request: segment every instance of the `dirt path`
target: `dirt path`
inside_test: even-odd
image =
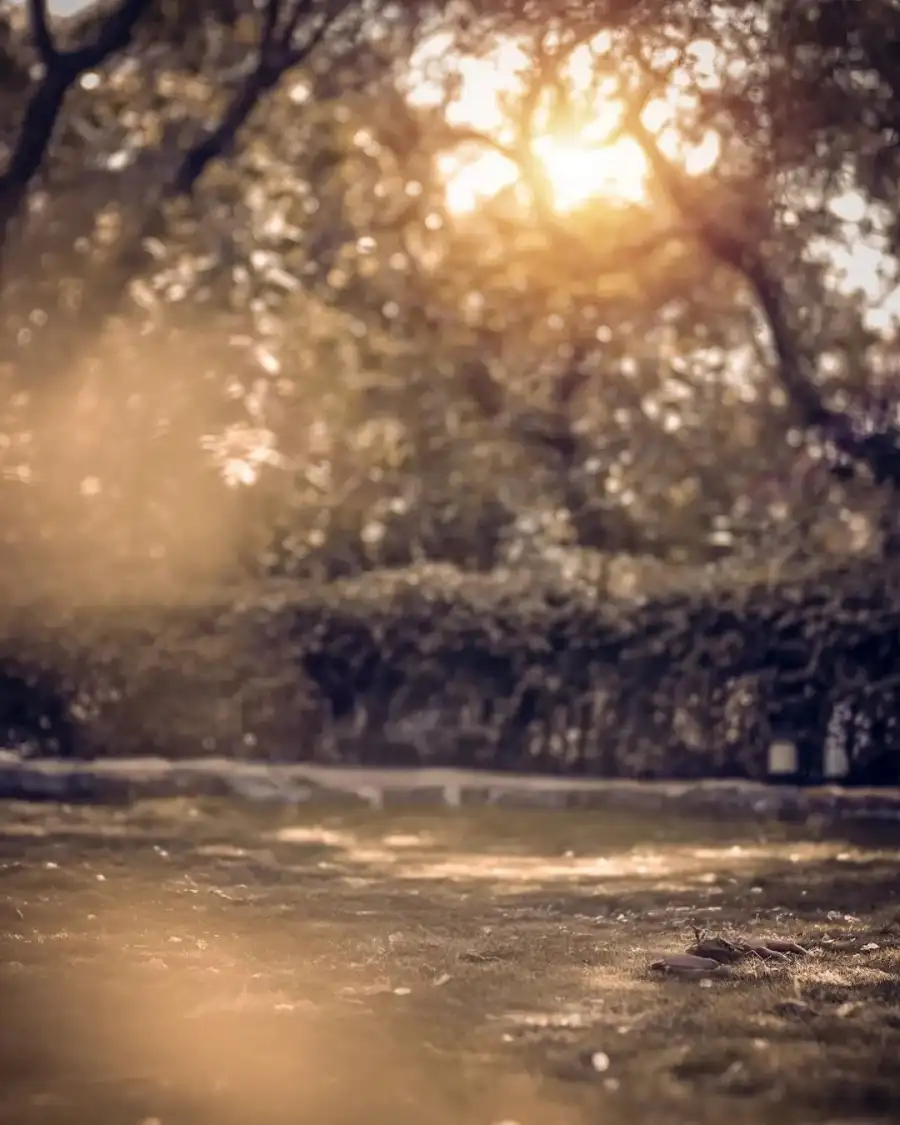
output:
[[[166,800],[117,809],[10,803],[0,806],[0,1120],[18,1125],[92,1122],[99,1125],[265,1125],[284,1122],[347,1125],[530,1125],[881,1122],[900,1115],[900,873],[897,829],[855,827],[855,837],[808,842],[795,829],[575,812],[497,809],[422,812],[252,808],[212,801]],[[684,951],[694,939],[691,925],[734,936],[794,939],[811,952],[786,961],[748,958],[719,975],[684,980],[646,971],[655,957]]]

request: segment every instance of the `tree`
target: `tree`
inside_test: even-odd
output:
[[[240,549],[293,572],[338,572],[438,555],[472,566],[521,560],[524,547],[572,563],[573,546],[671,561],[759,553],[820,550],[835,526],[853,529],[889,509],[895,471],[892,419],[873,425],[890,341],[866,321],[873,302],[836,285],[820,245],[839,246],[851,225],[830,210],[851,184],[866,204],[858,229],[880,239],[893,195],[890,159],[892,61],[868,18],[798,18],[786,2],[708,7],[681,0],[596,3],[563,10],[482,3],[434,7],[309,2],[120,4],[54,31],[37,3],[9,53],[7,88],[56,113],[43,132],[20,128],[0,189],[5,231],[4,348],[13,370],[7,432],[32,435],[25,459],[46,487],[30,494],[39,515],[64,521],[74,483],[101,447],[109,466],[130,464],[124,507],[167,467],[176,466],[156,526],[192,526],[197,510],[218,512],[229,558]],[[636,143],[649,167],[644,194],[617,202],[589,193],[567,210],[556,205],[552,169],[535,154],[535,135],[576,138],[603,99],[610,110],[609,136]],[[500,44],[518,44],[526,80],[504,91],[505,135],[454,115],[460,58],[488,56]],[[505,159],[519,177],[468,214],[448,202],[446,161],[486,149]],[[185,503],[188,450],[202,433],[210,450],[239,476],[263,480],[239,500],[213,501],[205,484]],[[716,160],[693,174],[665,128],[690,142],[716,137]],[[414,77],[426,47],[442,35],[441,65],[424,100]],[[836,47],[852,30],[862,53],[848,63]],[[167,440],[137,457],[162,418]],[[73,403],[90,442],[72,441]],[[124,521],[121,504],[104,517],[117,535]],[[35,49],[44,61],[39,81],[27,69]],[[144,414],[126,406],[133,398],[156,399]],[[45,137],[30,165],[18,154]]]
[[[863,192],[875,188],[860,225],[863,233],[885,235],[886,218],[874,212],[887,199],[884,175],[872,186],[873,154],[885,149],[886,106],[896,81],[891,54],[883,49],[881,35],[895,35],[895,12],[873,25],[867,18],[830,22],[815,5],[799,21],[787,5],[764,3],[729,10],[695,11],[691,5],[594,5],[578,25],[561,21],[537,29],[517,15],[500,17],[506,35],[530,38],[531,73],[516,110],[516,141],[502,147],[532,189],[532,201],[557,242],[573,241],[545,211],[546,185],[536,180],[531,146],[535,113],[550,101],[550,112],[565,121],[579,118],[564,68],[576,50],[593,52],[593,84],[610,79],[622,111],[616,134],[633,138],[646,157],[655,188],[670,205],[672,221],[627,249],[637,252],[674,241],[702,262],[719,264],[745,291],[729,295],[733,303],[746,305],[766,326],[778,390],[790,403],[792,418],[817,446],[824,442],[834,449],[841,474],[849,461],[865,469],[877,483],[895,488],[899,469],[895,420],[863,399],[854,409],[832,402],[820,370],[843,347],[846,380],[857,393],[865,381],[853,367],[879,346],[852,300],[830,289],[825,264],[810,258],[813,240],[840,234],[837,218],[814,214],[823,201],[826,206],[855,178]],[[648,110],[670,98],[677,83],[680,91],[675,118],[683,138],[701,138],[713,128],[722,148],[712,172],[693,178],[660,145],[659,132],[647,124]],[[593,241],[580,252],[582,270],[605,271]],[[846,34],[857,50],[849,66],[838,47]],[[715,60],[703,76],[698,47],[710,47]],[[798,196],[818,189],[798,224]],[[823,328],[830,314],[840,337],[829,341]],[[663,267],[666,282],[678,276],[671,259]],[[807,48],[802,65],[791,59],[797,46]],[[697,277],[677,279],[682,283],[697,289]],[[495,147],[494,138],[465,136]],[[832,146],[822,166],[822,141]]]
[[[6,320],[5,351],[19,393],[10,396],[13,404],[26,403],[31,418],[13,417],[9,429],[23,432],[32,449],[42,444],[38,533],[43,537],[48,509],[59,519],[70,504],[72,479],[84,463],[84,442],[72,441],[71,406],[89,402],[90,413],[79,424],[103,435],[147,390],[148,372],[111,386],[98,367],[95,353],[103,336],[116,335],[116,321],[134,321],[136,299],[148,314],[145,277],[177,240],[178,216],[192,228],[201,208],[192,198],[206,169],[229,152],[244,124],[286,73],[300,67],[330,33],[339,33],[342,50],[353,45],[364,10],[338,1],[272,0],[261,6],[211,1],[203,6],[124,1],[99,7],[61,30],[58,44],[43,2],[31,3],[10,54],[11,86],[29,96],[0,185],[0,233],[7,256],[6,282],[0,295]],[[177,95],[161,107],[157,67],[162,53],[178,43],[178,63],[168,75]],[[159,465],[160,451],[134,459],[126,450],[130,442],[114,437],[112,460],[131,459],[137,477],[147,477],[148,460]],[[152,430],[161,417],[170,435],[177,402],[158,403],[137,427]],[[180,283],[169,270],[155,269],[165,297],[173,299]],[[69,385],[61,391],[58,378],[35,387],[36,357],[46,375],[55,369]],[[53,266],[36,279],[26,263],[37,256]],[[193,408],[193,444],[204,433]],[[179,464],[186,468],[184,445],[175,453]],[[184,116],[192,93],[195,119]],[[13,226],[19,227],[15,246],[8,245]],[[39,61],[39,77],[33,78],[32,57]],[[137,61],[141,79],[126,64]],[[42,176],[45,191],[34,192]]]

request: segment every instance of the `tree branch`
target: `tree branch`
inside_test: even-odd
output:
[[[263,19],[261,42],[260,51],[264,50],[267,44],[273,41],[276,33],[281,14],[281,0],[268,0]]]
[[[711,255],[743,277],[749,286],[769,326],[776,362],[776,373],[793,411],[805,429],[820,431],[845,456],[857,463],[865,463],[879,482],[900,486],[900,458],[894,434],[858,435],[846,415],[828,408],[816,383],[814,358],[798,343],[784,287],[771,268],[759,243],[737,227],[723,224],[717,216],[704,209],[682,174],[661,151],[655,138],[643,123],[642,113],[647,101],[643,99],[626,110],[622,126],[638,143],[658,181],[690,229]],[[649,70],[638,61],[646,77]]]
[[[822,403],[820,394],[811,379],[810,360],[797,348],[787,312],[783,289],[771,274],[760,250],[734,230],[727,229],[714,217],[702,211],[680,173],[662,153],[655,139],[643,122],[639,113],[628,113],[627,126],[644,153],[652,170],[688,226],[712,256],[742,275],[750,285],[769,324],[777,360],[778,373],[790,400],[804,426],[812,428],[828,424],[832,416]]]
[[[5,244],[12,224],[22,209],[32,182],[40,170],[51,142],[68,92],[83,73],[99,65],[107,58],[127,46],[140,18],[149,7],[151,0],[124,0],[103,22],[94,41],[78,48],[62,51],[56,47],[50,31],[46,0],[29,0],[30,29],[34,44],[44,66],[44,73],[26,107],[17,142],[0,179],[0,253]]]
[[[317,25],[300,45],[293,42],[300,20],[312,15],[317,5],[314,0],[296,0],[282,22],[282,0],[268,0],[263,21],[256,64],[236,93],[218,125],[192,146],[185,155],[167,191],[169,196],[190,195],[209,163],[230,154],[238,133],[265,95],[276,86],[286,71],[302,63],[316,48],[348,7],[348,0],[337,0],[324,10]]]
[[[44,73],[25,110],[17,144],[0,179],[0,252],[44,161],[68,93],[80,76],[129,44],[139,19],[150,7],[150,0],[124,0],[104,21],[92,42],[61,52],[53,41],[46,0],[28,0],[32,40],[44,66]],[[347,7],[347,0],[337,0],[332,5],[318,5],[315,0],[295,0],[286,13],[283,0],[268,0],[263,16],[257,62],[227,108],[220,122],[186,152],[164,194],[171,196],[190,194],[209,163],[229,153],[237,134],[266,93],[272,89],[288,69],[303,62],[319,44]],[[319,6],[323,9],[317,24],[299,45],[293,42],[302,19],[314,15]]]
[[[29,21],[34,44],[42,62],[48,71],[53,68],[58,59],[58,52],[53,39],[49,24],[49,17],[47,9],[47,0],[28,0]]]
[[[464,388],[485,419],[502,426],[518,443],[551,460],[557,472],[563,498],[581,538],[586,531],[595,548],[599,539],[606,548],[665,556],[667,545],[652,544],[624,510],[612,524],[606,514],[597,519],[594,502],[597,480],[584,478],[581,465],[592,454],[577,428],[577,397],[589,380],[586,368],[587,348],[576,339],[568,365],[552,388],[550,408],[538,411],[515,404],[502,382],[494,377],[483,357],[464,364],[460,372]],[[673,242],[682,241],[693,233],[682,226],[646,231],[628,242],[598,248],[573,231],[555,211],[548,181],[533,150],[534,121],[545,94],[552,89],[560,103],[566,96],[560,68],[571,51],[549,49],[543,40],[538,44],[533,73],[520,102],[515,141],[511,144],[471,127],[452,127],[440,139],[441,145],[477,144],[501,155],[517,167],[530,191],[538,221],[558,248],[571,256],[580,275],[588,273],[594,278],[628,269],[635,258],[645,258]],[[617,138],[622,129],[615,129],[605,143]]]

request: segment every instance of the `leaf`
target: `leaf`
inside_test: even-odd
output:
[[[747,950],[723,937],[712,935],[714,936],[701,936],[695,945],[689,947],[688,954],[712,960],[717,963],[728,964],[736,962],[744,958],[747,954]]]
[[[684,977],[702,977],[730,975],[726,966],[719,964],[715,959],[689,954],[671,954],[651,963],[649,967],[652,971]]]

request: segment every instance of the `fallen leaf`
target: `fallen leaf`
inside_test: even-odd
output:
[[[651,963],[649,967],[652,971],[673,975],[688,977],[715,976],[723,976],[730,975],[726,966],[722,965],[714,959],[690,954],[672,954],[663,957]]]
[[[747,955],[747,951],[739,946],[722,937],[716,936],[700,937],[695,944],[688,949],[688,955],[709,959],[721,964],[735,963]]]

